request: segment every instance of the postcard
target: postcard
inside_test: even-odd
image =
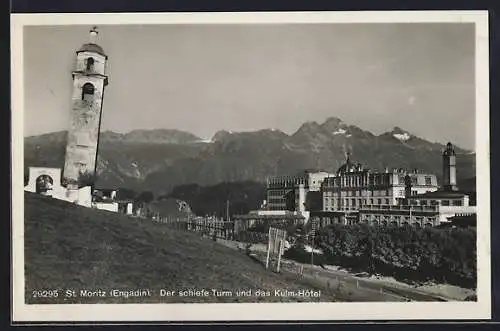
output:
[[[414,11],[336,12],[48,14],[11,14],[12,53],[12,172],[13,322],[139,322],[387,320],[466,320],[491,318],[490,234],[488,13],[484,11]]]

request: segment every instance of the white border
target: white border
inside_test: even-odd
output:
[[[223,321],[320,320],[378,320],[433,319],[437,320],[456,319],[491,319],[490,247],[489,110],[489,84],[488,11],[392,11],[388,12],[302,12],[282,13],[276,12],[254,13],[173,13],[67,14],[11,14],[12,118],[12,205],[13,291],[13,322],[116,321]],[[410,303],[296,303],[220,304],[160,304],[24,305],[24,244],[23,229],[24,225],[23,160],[23,111],[24,107],[23,80],[23,25],[71,25],[176,24],[222,24],[261,23],[272,24],[295,23],[389,23],[393,22],[452,22],[475,23],[476,29],[476,153],[478,216],[477,239],[478,286],[477,290],[478,302]]]

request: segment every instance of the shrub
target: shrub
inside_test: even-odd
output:
[[[322,248],[328,263],[335,264],[360,270],[387,275],[419,282],[431,280],[467,287],[475,287],[476,281],[476,234],[474,228],[454,228],[446,229],[403,227],[393,227],[358,225],[342,225],[336,224],[320,230],[316,239],[316,245]]]
[[[95,183],[97,180],[97,176],[95,173],[87,172],[80,172],[79,175],[77,183],[79,188],[89,186],[93,187]]]

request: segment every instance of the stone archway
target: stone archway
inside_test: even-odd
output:
[[[44,174],[42,174],[36,178],[35,189],[36,187],[36,193],[46,195],[51,195],[52,190],[53,186],[53,180],[51,176]]]

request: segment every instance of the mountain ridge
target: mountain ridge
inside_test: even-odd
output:
[[[350,152],[353,160],[375,170],[383,170],[387,168],[415,168],[434,173],[440,178],[442,170],[441,154],[446,145],[428,141],[396,126],[390,131],[377,135],[353,125],[349,125],[336,117],[330,117],[322,123],[312,121],[304,123],[291,135],[276,129],[263,129],[239,132],[219,130],[209,142],[185,131],[170,129],[138,130],[123,134],[106,131],[101,133],[98,160],[98,187],[125,187],[135,189],[149,190],[163,194],[168,193],[174,186],[195,183],[202,185],[212,185],[216,183],[251,180],[264,183],[267,177],[277,175],[291,175],[305,169],[323,169],[334,173],[344,162],[346,152]],[[25,171],[27,166],[46,166],[63,168],[66,132],[60,131],[25,138]],[[475,153],[456,146],[458,175],[460,179],[475,177]]]

